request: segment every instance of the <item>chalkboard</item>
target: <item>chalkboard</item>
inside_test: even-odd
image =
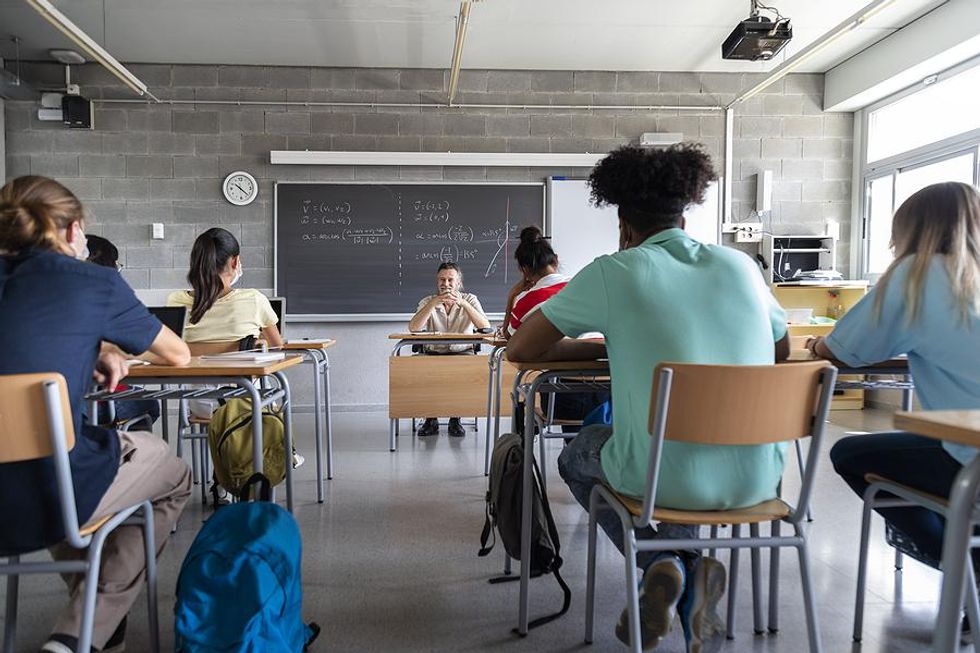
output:
[[[275,187],[275,293],[285,298],[290,319],[346,320],[405,319],[414,312],[420,299],[434,292],[436,271],[440,262],[456,261],[464,273],[465,290],[476,294],[488,314],[504,311],[507,291],[517,279],[513,253],[522,226],[544,224],[544,188],[542,183],[277,183]]]

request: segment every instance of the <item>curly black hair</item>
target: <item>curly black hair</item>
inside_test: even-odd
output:
[[[589,177],[592,201],[596,206],[617,205],[620,217],[633,227],[641,231],[678,226],[685,210],[689,205],[703,203],[708,185],[717,178],[710,157],[698,143],[682,143],[663,149],[646,149],[633,145],[623,146],[612,152],[596,165]]]

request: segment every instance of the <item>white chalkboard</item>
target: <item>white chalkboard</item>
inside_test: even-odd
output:
[[[619,239],[617,211],[615,207],[597,208],[591,204],[589,187],[585,179],[548,178],[547,183],[547,230],[552,239],[552,244],[560,259],[562,273],[572,276],[598,256],[615,252],[618,248]],[[687,231],[696,239],[707,244],[720,244],[720,198],[719,185],[716,181],[709,186],[704,203],[690,208],[685,214]]]

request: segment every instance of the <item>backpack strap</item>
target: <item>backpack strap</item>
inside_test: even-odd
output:
[[[241,485],[238,495],[241,498],[246,500],[250,497],[252,486],[257,483],[259,485],[259,489],[256,499],[262,501],[270,502],[272,498],[271,489],[271,484],[268,478],[261,473],[256,473],[251,476]]]
[[[496,521],[494,517],[492,506],[491,491],[487,490],[485,509],[486,513],[484,526],[480,538],[481,549],[477,552],[479,557],[485,557],[492,551],[496,543]]]

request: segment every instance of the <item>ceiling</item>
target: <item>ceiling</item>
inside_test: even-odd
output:
[[[450,0],[52,0],[60,10],[122,62],[146,63],[435,68],[449,68],[459,2]],[[793,21],[794,39],[775,62],[761,63],[723,61],[719,46],[738,21],[748,16],[749,0],[481,0],[473,5],[462,64],[464,68],[568,70],[743,71],[766,72],[866,5],[869,0],[768,0]],[[945,2],[941,0],[901,0],[809,61],[802,72],[823,72]],[[48,60],[47,50],[73,46],[22,0],[0,0],[0,56],[11,59],[15,51],[8,37],[17,35],[21,41],[21,57],[28,60]]]

